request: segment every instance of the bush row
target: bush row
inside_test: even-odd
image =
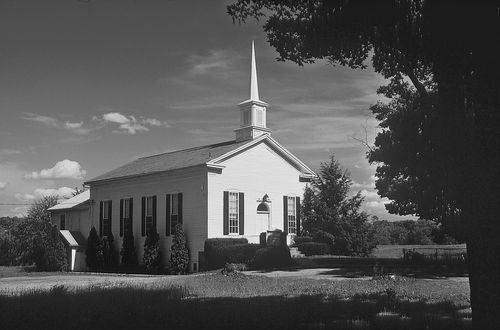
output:
[[[325,243],[311,242],[305,242],[303,243],[297,244],[297,248],[300,249],[298,250],[307,256],[318,255],[326,255],[331,254],[331,250],[329,245]]]
[[[287,246],[273,247],[264,247],[258,244],[251,244],[244,238],[215,238],[205,240],[205,256],[208,269],[216,269],[224,267],[227,264],[248,264],[252,269],[275,267],[285,266],[291,264],[291,259],[289,250]]]

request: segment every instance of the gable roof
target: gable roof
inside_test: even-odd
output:
[[[89,203],[90,197],[90,190],[87,190],[73,197],[63,201],[60,203],[52,207],[48,208],[49,211],[64,210],[72,209],[77,207],[84,206],[85,203]]]
[[[150,174],[199,165],[205,164],[214,159],[219,157],[248,143],[250,141],[235,142],[237,141],[227,141],[225,142],[197,147],[139,158],[118,168],[105,173],[86,182],[85,184],[94,182],[134,176]]]
[[[85,182],[85,184],[116,179],[146,175],[201,165],[218,166],[225,160],[263,141],[267,142],[271,146],[283,157],[304,174],[307,176],[314,176],[315,174],[311,169],[283,147],[269,135],[266,134],[252,140],[238,141],[228,141],[220,143],[159,154],[140,158]]]

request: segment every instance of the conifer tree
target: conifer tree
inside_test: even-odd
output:
[[[187,247],[185,234],[182,227],[182,224],[177,224],[174,229],[173,242],[171,248],[170,261],[170,265],[175,273],[180,274],[184,274],[188,270],[189,260],[189,252]]]
[[[159,271],[161,264],[161,259],[159,241],[159,235],[154,227],[148,231],[144,245],[144,252],[143,261],[147,271],[153,273]]]
[[[102,267],[104,260],[102,242],[98,235],[96,230],[94,226],[90,230],[87,242],[86,255],[86,262],[87,266],[91,269],[96,269]]]
[[[136,254],[134,240],[134,236],[130,233],[126,233],[123,238],[123,240],[122,247],[120,252],[121,258],[121,264],[124,265],[136,265],[137,263],[137,256]]]

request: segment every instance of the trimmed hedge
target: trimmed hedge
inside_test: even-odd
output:
[[[204,251],[206,262],[207,269],[213,269],[222,268],[225,264],[227,262],[225,253],[228,252],[223,252],[223,248],[230,246],[237,245],[241,245],[248,244],[248,240],[245,238],[212,238],[205,241],[204,247]],[[239,249],[244,249],[242,248],[236,248]]]
[[[296,236],[293,241],[293,245],[296,246],[300,245],[299,244],[312,242],[314,241],[313,237],[309,236]]]
[[[303,253],[307,256],[318,255],[324,255],[331,254],[331,250],[329,245],[325,243],[311,242],[305,242],[297,245],[298,250]]]
[[[239,244],[230,246],[226,246],[221,249],[221,253],[223,258],[225,259],[225,263],[242,263],[247,264],[255,257],[256,251],[260,248],[260,244],[252,244],[249,243],[245,244]]]
[[[278,267],[286,266],[291,265],[292,261],[289,248],[285,246],[286,247],[271,247],[261,248],[257,250],[254,257],[250,263],[251,269],[264,269]]]

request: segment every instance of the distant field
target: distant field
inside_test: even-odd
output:
[[[450,253],[459,253],[466,252],[466,244],[456,244],[454,245],[380,245],[372,251],[372,256],[378,258],[401,258],[403,255],[403,249],[410,250],[415,249],[415,251],[420,253],[427,254],[434,254],[437,248],[439,254]]]

